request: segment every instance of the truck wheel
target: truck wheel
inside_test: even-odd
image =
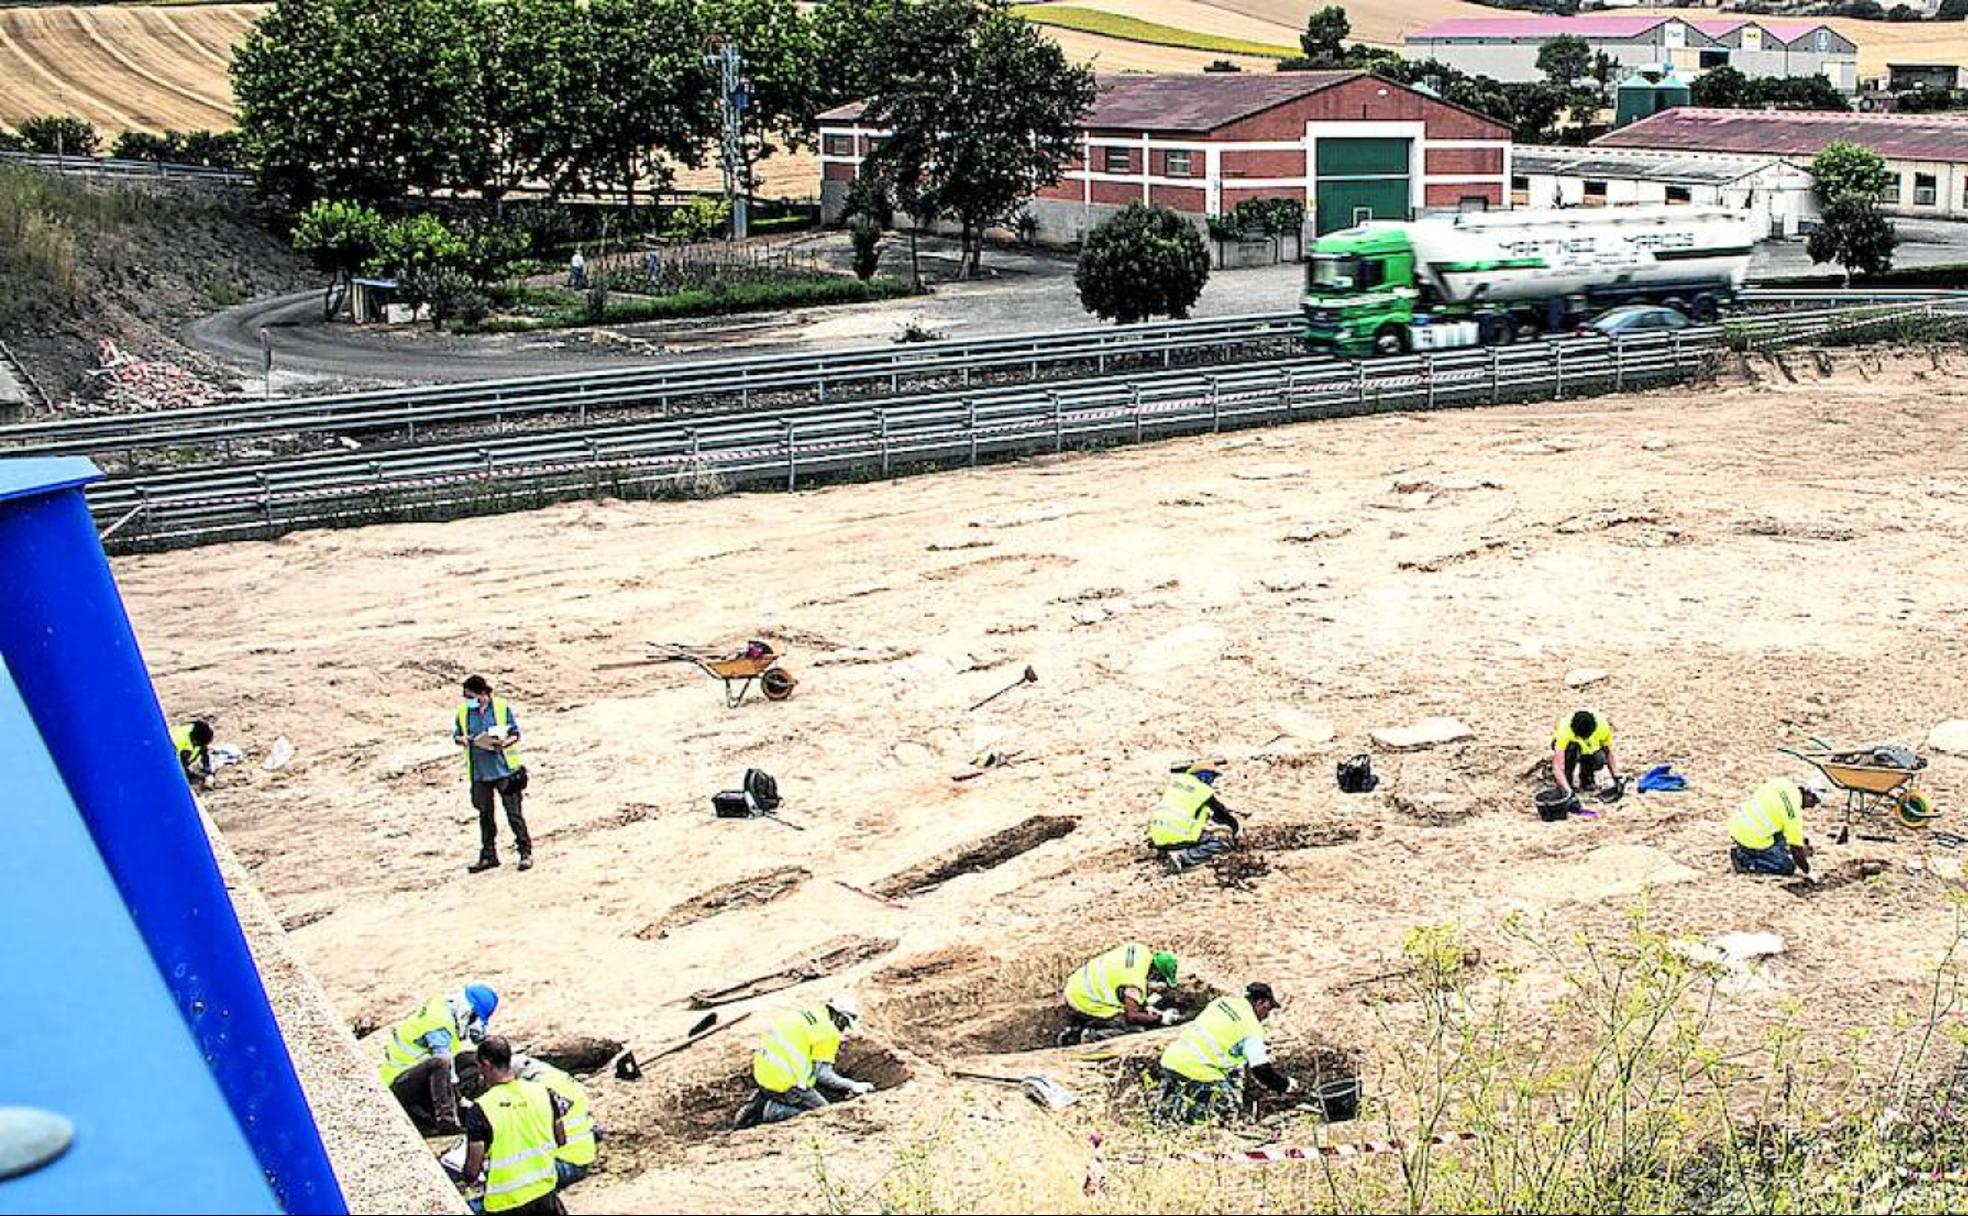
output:
[[[1397,355],[1405,352],[1407,348],[1406,338],[1399,326],[1387,325],[1375,333],[1373,340],[1373,352],[1378,355]]]
[[[1663,306],[1679,313],[1685,317],[1689,316],[1691,311],[1687,302],[1679,297],[1670,297],[1662,301]]]
[[[1719,303],[1713,294],[1704,293],[1697,296],[1693,301],[1689,315],[1695,323],[1706,324],[1715,322],[1719,315]]]

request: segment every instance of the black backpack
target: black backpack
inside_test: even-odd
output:
[[[1337,781],[1339,789],[1346,794],[1370,792],[1377,787],[1379,779],[1372,771],[1370,755],[1359,754],[1337,764]]]
[[[762,770],[746,769],[741,786],[758,810],[768,812],[776,810],[782,803],[775,778]]]

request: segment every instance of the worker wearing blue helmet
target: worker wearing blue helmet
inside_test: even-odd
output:
[[[391,1090],[421,1132],[430,1135],[458,1134],[460,1130],[455,1053],[473,1048],[486,1037],[489,1020],[500,1002],[492,987],[473,983],[456,992],[434,996],[383,1035],[383,1056],[378,1073],[382,1082]]]
[[[1242,826],[1232,812],[1214,793],[1222,762],[1202,761],[1175,767],[1147,830],[1149,847],[1161,855],[1171,872],[1178,873],[1206,862],[1233,849]]]

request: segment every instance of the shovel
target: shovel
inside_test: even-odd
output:
[[[1062,1085],[1042,1075],[1033,1074],[1017,1078],[960,1070],[955,1070],[951,1076],[1017,1086],[1033,1101],[1046,1110],[1061,1110],[1077,1103],[1077,1095]]]
[[[1034,667],[1027,665],[1024,670],[1020,679],[970,706],[969,710],[974,711],[1015,689],[1027,683],[1036,683],[1038,679]]]

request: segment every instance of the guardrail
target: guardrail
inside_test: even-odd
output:
[[[108,177],[190,179],[243,183],[251,181],[250,175],[244,171],[214,166],[88,156],[0,152],[0,163],[20,165],[45,171]]]
[[[0,449],[28,449],[44,454],[116,455],[135,465],[148,450],[169,449],[178,464],[197,455],[180,449],[208,447],[220,458],[234,442],[276,436],[371,434],[396,430],[415,443],[419,428],[479,424],[499,425],[530,416],[563,415],[579,426],[614,419],[627,410],[666,411],[682,401],[700,406],[731,401],[744,410],[757,394],[773,394],[782,403],[805,398],[821,403],[873,387],[898,394],[906,383],[938,380],[969,387],[977,377],[1039,379],[1042,370],[1071,367],[1105,374],[1116,360],[1160,360],[1165,367],[1199,353],[1245,347],[1265,351],[1295,341],[1301,322],[1296,312],[1079,329],[1055,333],[675,363],[272,401],[231,402],[178,410],[0,426]]]

